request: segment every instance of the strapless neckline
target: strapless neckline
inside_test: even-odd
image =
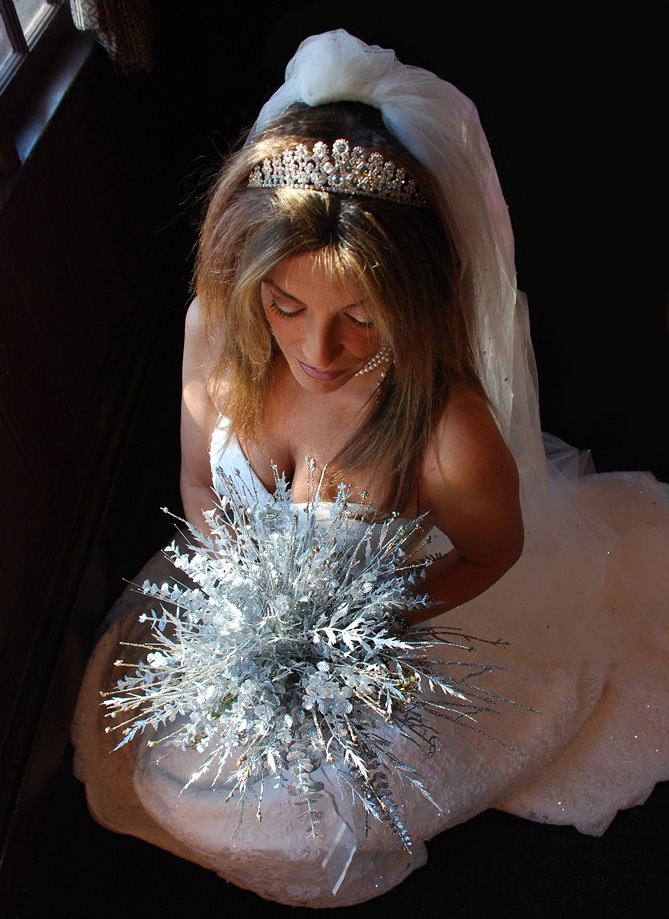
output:
[[[233,432],[228,441],[229,420],[220,415],[211,437],[209,452],[213,487],[219,493],[224,490],[221,473],[231,476],[239,480],[250,493],[264,500],[271,500],[274,494],[267,488],[253,468],[242,448],[237,435]],[[352,512],[352,516],[369,516],[370,506],[349,502],[348,506]],[[323,511],[323,516],[327,518],[335,502],[328,500],[320,500],[319,506]],[[309,502],[293,502],[294,508],[306,508]],[[399,523],[409,522],[409,518],[398,517],[394,519]]]

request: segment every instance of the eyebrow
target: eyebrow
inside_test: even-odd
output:
[[[291,294],[284,290],[270,278],[264,278],[261,283],[267,284],[284,297],[294,303],[304,307],[308,306]],[[341,308],[341,311],[363,306],[367,303],[367,298],[363,298]]]

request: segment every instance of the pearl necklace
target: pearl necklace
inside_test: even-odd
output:
[[[380,349],[368,363],[355,374],[355,376],[361,376],[381,366],[390,362],[391,358],[391,351],[389,345],[383,345]],[[380,379],[383,380],[385,376],[385,369]]]

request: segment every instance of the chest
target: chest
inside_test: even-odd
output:
[[[362,492],[370,491],[370,472],[360,472],[349,475],[330,476],[328,472],[334,473],[333,461],[368,418],[369,406],[345,399],[305,399],[298,393],[276,391],[268,404],[260,443],[242,443],[245,453],[257,475],[268,490],[274,490],[274,464],[280,476],[284,474],[291,486],[294,502],[307,502],[325,470],[323,497],[334,498],[341,482],[352,486],[352,500],[359,500]]]

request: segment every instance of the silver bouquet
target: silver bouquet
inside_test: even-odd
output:
[[[389,825],[408,851],[412,842],[390,789],[389,776],[411,783],[438,807],[416,773],[394,756],[392,737],[409,737],[429,748],[436,738],[424,715],[436,715],[474,728],[476,714],[490,710],[496,699],[471,682],[492,666],[433,662],[426,652],[437,643],[471,651],[471,638],[457,630],[406,628],[405,612],[430,608],[432,601],[416,592],[430,558],[417,559],[416,552],[424,547],[422,518],[408,522],[390,518],[381,525],[367,522],[342,485],[334,503],[325,505],[312,481],[312,499],[304,506],[294,506],[286,480],[275,473],[276,493],[258,495],[238,477],[223,474],[224,492],[218,495],[217,509],[206,513],[210,536],[194,530],[185,554],[173,543],[166,551],[176,568],[184,572],[196,586],[144,582],[140,591],[160,602],[160,608],[140,617],[152,626],[152,639],[143,662],[126,666],[132,671],[102,698],[112,720],[127,712],[131,716],[106,728],[122,732],[121,746],[146,729],[174,725],[158,743],[199,751],[198,764],[188,784],[210,771],[215,782],[222,774],[240,800],[240,822],[253,785],[258,819],[261,815],[263,783],[270,778],[285,785],[303,811],[310,833],[317,836],[323,784],[313,775],[320,766],[331,763],[338,781],[375,818]]]

